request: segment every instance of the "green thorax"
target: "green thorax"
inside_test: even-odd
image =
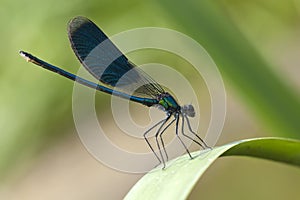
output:
[[[165,93],[161,94],[158,98],[158,104],[162,106],[163,106],[163,108],[167,111],[176,112],[180,110],[180,107],[174,98],[168,93]]]

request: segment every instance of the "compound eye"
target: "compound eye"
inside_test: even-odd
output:
[[[189,105],[184,105],[182,108],[182,110],[183,114],[184,114],[190,117],[195,117],[195,112],[194,108],[191,104]]]

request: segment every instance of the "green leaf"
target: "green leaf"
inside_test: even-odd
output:
[[[194,159],[190,160],[188,156],[184,155],[168,162],[165,170],[161,170],[161,165],[154,169],[147,174],[140,180],[136,184],[127,195],[125,198],[126,200],[143,199],[186,199],[197,182],[206,170],[218,157],[223,156],[241,155],[262,158],[286,163],[298,166],[300,166],[300,141],[280,138],[255,138],[257,139],[242,140],[214,148],[211,150],[198,151],[193,153]]]

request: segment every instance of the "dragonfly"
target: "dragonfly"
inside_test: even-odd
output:
[[[103,84],[98,84],[73,74],[42,60],[35,56],[25,51],[20,51],[19,54],[29,62],[58,74],[78,83],[93,89],[138,103],[148,107],[155,106],[166,112],[166,117],[155,124],[142,134],[147,144],[157,159],[159,164],[163,164],[163,170],[169,158],[166,150],[164,141],[162,136],[171,125],[175,123],[175,133],[180,142],[191,159],[193,158],[187,146],[182,139],[182,136],[187,138],[204,149],[210,148],[205,142],[192,128],[189,119],[195,117],[195,110],[192,104],[180,106],[172,95],[165,91],[163,87],[151,78],[148,74],[131,62],[127,58],[113,43],[101,29],[97,25],[87,18],[82,16],[77,16],[70,20],[68,24],[68,37],[73,51],[83,67],[95,78]],[[155,140],[156,148],[151,145],[148,134],[155,131]],[[186,124],[190,134],[187,134],[184,127]],[[134,87],[134,92],[131,91]],[[128,74],[128,76],[124,78]]]

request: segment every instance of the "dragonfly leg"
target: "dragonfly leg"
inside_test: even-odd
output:
[[[165,162],[162,152],[158,139],[158,135],[160,135],[161,130],[163,127],[169,120],[171,116],[171,115],[168,114],[167,118],[165,118],[163,122],[157,131],[155,135],[155,138],[158,149],[163,163],[163,170],[165,167]],[[163,146],[164,148],[164,144],[162,144]],[[165,152],[165,149],[164,150]]]
[[[181,115],[183,116],[181,117],[186,119],[189,131],[201,141],[201,143],[200,143],[196,141],[190,137],[184,134],[183,130],[183,126],[182,129],[183,135],[184,135],[192,140],[200,146],[205,149],[207,149],[205,148],[211,149],[211,147],[209,147],[201,137],[192,130],[188,117],[184,115]],[[184,119],[183,120],[184,122]]]
[[[154,125],[143,134],[143,136],[148,145],[153,153],[155,155],[159,162],[159,164],[161,163],[161,159],[159,157],[155,152],[149,141],[147,137],[147,134],[156,127],[161,124],[166,120],[164,119],[160,121]]]
[[[180,141],[184,147],[190,158],[193,159],[193,158],[190,153],[187,147],[180,137],[178,133],[179,119],[179,115],[177,115],[179,114],[175,115],[176,121],[176,135],[177,137]]]
[[[166,161],[168,161],[168,155],[166,151],[164,142],[162,136],[165,131],[173,124],[176,119],[174,119],[163,129],[164,130],[160,132],[159,136],[161,141],[162,147],[166,156]]]

